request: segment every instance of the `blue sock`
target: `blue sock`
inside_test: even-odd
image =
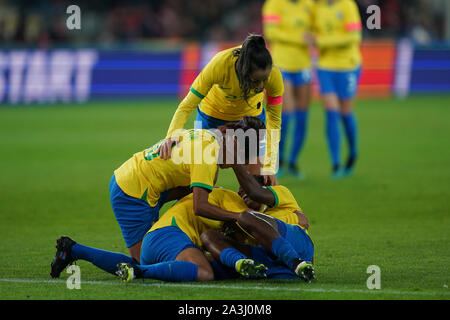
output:
[[[334,110],[326,110],[326,133],[329,150],[332,163],[333,167],[340,166],[340,139],[341,141],[339,126],[339,121],[340,115],[338,111]]]
[[[343,120],[344,128],[349,147],[349,156],[353,158],[356,158],[358,152],[357,151],[357,123],[356,118],[353,112],[352,113],[346,114],[342,114],[341,116],[342,122]]]
[[[79,260],[84,260],[90,262],[99,268],[107,272],[114,274],[117,269],[116,267],[118,263],[137,263],[137,261],[130,257],[121,253],[107,251],[95,248],[84,246],[77,243],[71,249],[71,254],[74,259]]]
[[[235,248],[225,248],[220,254],[220,261],[226,266],[235,269],[235,265],[238,260],[242,259],[246,259],[247,257]]]
[[[272,253],[276,256],[284,263],[290,268],[293,269],[294,267],[293,263],[296,258],[300,259],[299,255],[292,246],[286,239],[282,237],[277,237],[272,243]]]
[[[178,282],[189,281],[197,281],[198,275],[198,266],[195,264],[190,262],[179,260],[174,261],[170,261],[158,263],[150,265],[138,265],[138,268],[143,271],[143,278],[149,278],[161,280],[166,281],[174,281]]]
[[[236,277],[235,269],[233,267],[232,271],[230,268],[224,266],[223,264],[216,261],[210,261],[210,263],[213,269],[214,275],[214,279],[217,280],[224,280],[234,278]]]
[[[289,164],[295,164],[297,161],[297,157],[303,146],[306,134],[307,121],[308,115],[308,110],[296,110],[293,115],[295,122],[294,137],[292,145],[290,157]]]
[[[279,147],[279,156],[280,162],[284,162],[283,161],[284,150],[287,138],[288,132],[288,128],[290,120],[292,117],[292,113],[288,112],[283,112],[281,118],[282,123],[281,126],[280,138]]]

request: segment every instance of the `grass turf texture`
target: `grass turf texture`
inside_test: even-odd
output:
[[[354,176],[339,180],[330,179],[330,167],[324,135],[323,111],[318,103],[312,104],[307,141],[301,156],[301,167],[307,175],[306,180],[300,182],[288,177],[278,181],[290,188],[310,220],[310,231],[316,246],[315,258],[317,281],[311,284],[295,281],[263,281],[235,280],[206,283],[173,284],[154,280],[137,281],[127,284],[83,261],[77,262],[81,269],[81,290],[68,290],[65,281],[70,274],[63,272],[60,280],[49,280],[50,263],[55,253],[55,240],[61,235],[68,235],[82,244],[113,251],[128,253],[110,205],[108,186],[113,170],[134,153],[152,145],[164,136],[177,104],[177,100],[100,102],[78,105],[7,107],[0,108],[0,165],[2,169],[0,201],[0,299],[444,299],[449,300],[449,212],[450,151],[448,144],[450,129],[450,96],[410,97],[402,101],[391,100],[359,101],[356,110],[360,132],[360,156]],[[381,290],[368,290],[366,285],[368,265],[378,265],[381,270]],[[237,189],[237,182],[230,170],[220,171],[218,184],[231,189]]]

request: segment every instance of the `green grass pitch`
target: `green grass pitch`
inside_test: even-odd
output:
[[[450,233],[450,147],[450,96],[426,96],[397,100],[376,100],[358,101],[356,110],[360,133],[360,158],[353,177],[332,181],[324,133],[324,113],[318,102],[312,104],[307,141],[301,156],[301,166],[307,176],[303,182],[288,178],[278,181],[290,188],[310,220],[310,231],[316,246],[315,258],[317,281],[308,285],[300,281],[239,280],[204,283],[166,283],[154,280],[136,281],[127,284],[83,261],[78,262],[81,272],[81,290],[66,288],[67,273],[63,272],[59,280],[50,280],[50,264],[55,252],[55,240],[61,235],[68,235],[83,244],[113,251],[128,253],[110,206],[108,186],[113,170],[134,153],[152,145],[164,136],[177,104],[176,100],[94,102],[83,105],[23,106],[0,107],[0,220],[0,299],[297,299],[449,299]],[[378,265],[381,272],[381,290],[369,290],[366,285],[369,265]],[[218,184],[233,189],[237,189],[237,182],[229,169],[220,172]]]

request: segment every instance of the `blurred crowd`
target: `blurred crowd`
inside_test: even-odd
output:
[[[63,44],[98,44],[127,43],[162,38],[204,41],[239,41],[245,38],[249,32],[262,33],[261,8],[264,0],[108,0],[97,1],[89,0],[0,0],[0,40],[3,45],[32,45],[45,46]],[[363,22],[368,16],[366,9],[368,5],[377,4],[381,9],[381,30],[364,30],[364,37],[410,37],[422,43],[445,40],[446,34],[445,0],[357,0]],[[66,8],[74,3],[81,8],[81,30],[68,30],[66,26],[67,15]]]

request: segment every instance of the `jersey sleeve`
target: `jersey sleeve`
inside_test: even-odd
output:
[[[213,137],[204,134],[194,138],[191,142],[191,148],[190,181],[190,187],[201,187],[210,191],[212,191],[215,183],[218,167],[217,160],[218,146]]]
[[[217,80],[216,75],[218,74],[217,65],[217,54],[203,69],[194,81],[187,95],[179,105],[172,119],[166,137],[167,138],[171,137],[175,130],[182,129],[190,115],[195,109],[201,101],[208,93]]]
[[[267,101],[266,110],[267,133],[266,142],[266,151],[264,161],[264,174],[274,174],[278,155],[278,146],[280,138],[282,103],[282,99],[284,91],[284,87],[281,73],[278,68],[274,67],[269,78],[266,88]]]
[[[276,185],[278,186],[267,186],[265,187],[273,193],[275,198],[275,204],[272,206],[273,208],[278,207],[299,207],[297,202],[292,194],[289,190],[289,189],[284,186],[280,185]]]

